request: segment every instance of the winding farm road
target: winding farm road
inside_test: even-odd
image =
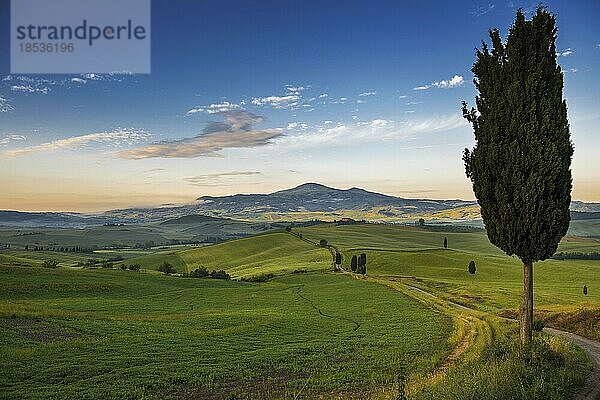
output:
[[[573,400],[600,400],[600,343],[569,332],[559,330],[547,327],[542,330],[550,334],[568,339],[577,344],[587,355],[593,365],[593,369],[591,373],[588,377],[585,385],[579,393],[575,396]],[[407,285],[409,289],[420,293],[446,302],[452,307],[471,311],[475,311],[469,307],[439,298],[438,296],[414,286]],[[515,319],[503,318],[506,320],[514,322],[519,322]]]

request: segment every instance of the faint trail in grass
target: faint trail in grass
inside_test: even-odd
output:
[[[336,319],[346,321],[354,324],[353,332],[357,331],[361,325],[356,321],[352,319],[343,317],[336,316],[324,313],[320,308],[315,305],[313,301],[306,297],[301,293],[305,285],[301,285],[296,288],[296,294],[301,298],[310,304],[312,308],[316,310],[321,316],[332,319]]]
[[[569,332],[563,331],[548,327],[544,327],[543,331],[547,333],[569,339],[581,348],[589,358],[593,365],[593,369],[591,373],[588,377],[584,386],[576,396],[574,400],[600,400],[600,343]],[[407,285],[410,289],[431,297],[444,300],[433,294],[413,286]],[[446,301],[450,306],[464,310],[476,311],[468,307],[450,301]],[[464,345],[461,342],[455,351],[460,350],[459,355],[465,351],[468,344]],[[501,319],[512,322],[518,323],[518,319],[500,317]],[[459,357],[451,354],[452,359]]]

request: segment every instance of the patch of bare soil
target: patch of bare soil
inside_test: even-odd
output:
[[[0,318],[0,328],[15,332],[20,336],[25,339],[44,343],[48,343],[72,339],[79,337],[80,335],[60,330],[44,321],[36,318]]]

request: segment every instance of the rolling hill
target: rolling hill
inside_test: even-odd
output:
[[[377,193],[354,187],[350,189],[337,189],[314,183],[306,183],[291,189],[283,190],[268,194],[239,194],[218,197],[210,196],[203,196],[198,198],[198,208],[208,210],[220,210],[226,214],[234,215],[239,214],[255,214],[267,212],[307,212],[353,210],[368,210],[375,207],[388,206],[404,209],[412,214],[420,212],[449,209],[460,206],[474,204],[474,202],[459,200],[442,200],[408,199]]]

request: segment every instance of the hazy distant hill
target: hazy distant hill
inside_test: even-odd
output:
[[[267,194],[239,194],[224,196],[199,196],[197,203],[179,206],[148,208],[133,208],[113,210],[98,214],[90,214],[63,212],[34,212],[0,211],[0,226],[11,227],[83,227],[107,224],[136,224],[169,221],[165,224],[193,224],[216,223],[215,217],[269,220],[265,216],[277,214],[278,220],[304,220],[318,218],[330,220],[350,216],[360,219],[381,220],[396,219],[400,217],[422,215],[425,219],[444,220],[479,220],[477,203],[473,201],[453,200],[409,199],[373,192],[358,188],[344,189],[337,189],[315,183],[306,183],[296,187]],[[600,203],[586,203],[574,200],[571,205],[573,219],[598,219],[600,211]]]
[[[345,190],[332,188],[316,183],[306,183],[291,189],[283,190],[268,194],[240,194],[216,197],[212,196],[203,196],[198,198],[198,208],[202,210],[219,210],[225,214],[233,215],[248,214],[256,214],[268,212],[275,212],[279,213],[354,210],[367,210],[377,207],[390,206],[402,209],[412,214],[449,209],[462,206],[476,204],[472,201],[450,200],[406,199],[373,192],[358,188],[353,188]]]

